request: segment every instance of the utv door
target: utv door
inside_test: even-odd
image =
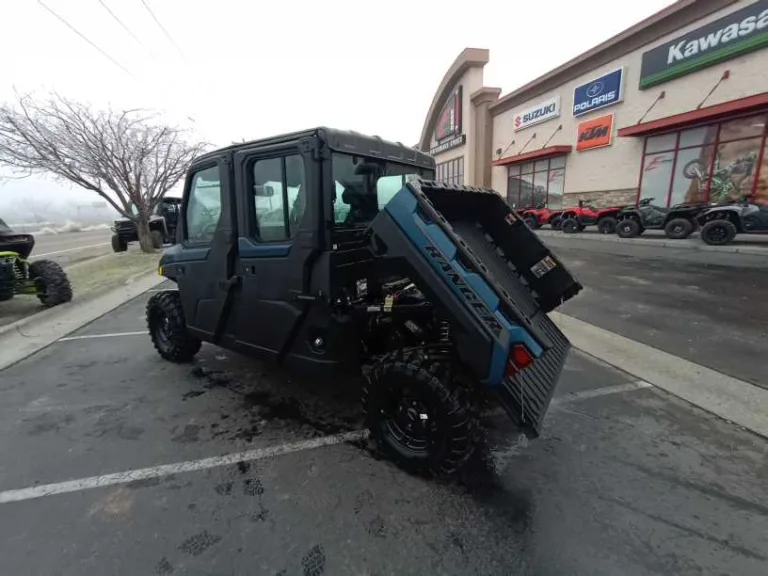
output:
[[[233,193],[230,164],[227,156],[202,162],[191,169],[186,181],[180,221],[182,229],[180,236],[182,240],[174,267],[188,329],[203,340],[218,342],[224,334],[232,301],[236,293],[237,283],[235,274],[236,256],[236,225],[233,209]]]
[[[246,150],[236,153],[234,163],[239,192],[237,196],[240,232],[238,243],[242,289],[236,312],[236,345],[243,350],[269,360],[280,361],[291,351],[315,297],[310,293],[309,282],[316,242],[314,222],[318,204],[314,182],[319,180],[319,169],[310,152],[303,154],[298,141],[250,151]]]

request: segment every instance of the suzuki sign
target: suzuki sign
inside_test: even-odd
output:
[[[645,89],[730,59],[768,46],[768,0],[760,0],[704,26],[689,32],[663,44],[643,54],[642,59],[640,79],[640,89]]]
[[[621,68],[616,70],[576,87],[574,93],[573,115],[578,116],[621,102],[623,98],[623,88],[624,70]]]
[[[560,97],[556,96],[520,112],[514,116],[514,131],[518,131],[539,123],[556,118],[560,116]]]

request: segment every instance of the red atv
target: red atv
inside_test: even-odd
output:
[[[553,229],[557,230],[561,221],[562,210],[551,210],[542,204],[534,208],[522,210],[518,212],[521,217],[530,228],[535,230],[546,224],[550,224]]]
[[[617,220],[616,216],[625,206],[618,206],[603,208],[597,208],[583,203],[583,201],[579,201],[579,206],[565,209],[562,213],[562,218],[560,227],[564,233],[575,233],[583,231],[588,226],[596,225],[599,232],[606,234],[612,234],[616,231]]]

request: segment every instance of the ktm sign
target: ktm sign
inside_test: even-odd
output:
[[[584,151],[611,145],[613,128],[613,114],[609,114],[579,124],[577,130],[577,143],[576,147],[577,151]]]

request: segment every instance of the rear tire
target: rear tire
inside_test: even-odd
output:
[[[12,299],[15,293],[16,280],[15,267],[14,261],[12,259],[0,264],[0,301],[6,301]]]
[[[639,222],[633,218],[629,218],[624,220],[619,221],[616,228],[617,235],[622,238],[633,238],[639,236],[642,232],[642,228]]]
[[[557,231],[561,230],[562,224],[562,216],[556,216],[550,220],[550,225],[552,229]]]
[[[597,226],[598,231],[603,234],[614,234],[616,230],[617,223],[617,219],[613,217],[604,217],[599,220]]]
[[[719,246],[727,244],[733,240],[737,234],[736,226],[730,221],[723,219],[717,219],[706,223],[702,228],[700,232],[700,237],[706,244],[711,245]]]
[[[201,347],[201,341],[188,333],[184,317],[179,291],[165,291],[154,294],[149,300],[146,309],[147,323],[153,345],[162,358],[175,363],[184,363],[192,360]]]
[[[41,303],[47,307],[53,307],[68,302],[72,300],[72,289],[67,275],[58,263],[48,260],[33,261],[29,266],[29,276],[36,286],[38,291],[37,296]]]
[[[667,237],[671,239],[685,239],[694,231],[694,225],[688,218],[675,218],[666,223],[664,230]]]
[[[162,249],[163,245],[163,237],[162,233],[158,230],[152,230],[150,234],[153,248],[158,249]]]
[[[580,232],[584,229],[577,219],[572,217],[570,217],[563,220],[561,224],[561,229],[563,233],[568,234],[572,234]]]
[[[111,241],[112,248],[115,253],[121,252],[125,252],[127,249],[127,243],[122,240],[117,234],[113,234]]]
[[[445,475],[457,471],[470,458],[476,447],[475,434],[476,426],[467,402],[456,390],[445,362],[430,359],[421,349],[397,351],[386,356],[375,365],[367,376],[362,392],[362,401],[366,424],[378,449],[400,467],[412,473]]]

